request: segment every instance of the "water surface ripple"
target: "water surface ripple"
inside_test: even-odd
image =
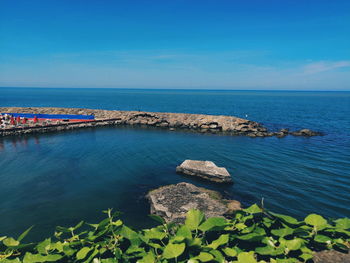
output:
[[[0,98],[0,106],[53,106],[178,112],[236,115],[264,123],[271,128],[288,127],[294,129],[306,127],[325,132],[326,136],[307,138],[298,137],[274,138],[251,138],[177,132],[153,129],[123,128],[101,128],[25,137],[11,137],[0,140],[0,234],[15,235],[31,225],[36,225],[32,235],[38,238],[53,232],[53,226],[75,224],[81,219],[94,222],[102,217],[101,211],[110,207],[123,212],[123,218],[135,227],[148,226],[152,223],[147,218],[149,206],[143,197],[147,191],[162,185],[185,181],[209,188],[219,190],[227,197],[240,200],[245,206],[264,198],[266,207],[280,213],[286,213],[302,219],[307,213],[315,212],[330,217],[350,216],[350,142],[349,138],[350,92],[264,92],[222,91],[185,91],[66,89],[43,90],[39,89],[18,89],[2,88]],[[233,176],[235,185],[219,186],[177,175],[174,168],[185,159],[211,160],[228,169]]]

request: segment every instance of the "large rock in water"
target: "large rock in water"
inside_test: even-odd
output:
[[[187,212],[192,209],[197,209],[203,211],[206,217],[223,217],[223,215],[241,209],[240,202],[233,200],[228,200],[222,199],[222,196],[218,192],[198,187],[192,184],[183,182],[175,185],[170,185],[161,187],[155,190],[150,191],[147,196],[151,206],[151,213],[158,215],[165,219],[168,222],[184,223]]]
[[[325,250],[327,251],[316,252],[313,259],[315,263],[350,263],[350,251],[349,249],[348,253],[342,253],[338,251],[334,250]]]
[[[227,168],[216,166],[213,162],[209,161],[201,161],[189,160],[185,160],[181,165],[176,167],[176,172],[181,173],[187,175],[200,177],[204,179],[218,183],[233,183],[231,176],[226,169]]]

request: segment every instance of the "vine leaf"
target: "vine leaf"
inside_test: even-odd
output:
[[[201,211],[192,209],[188,212],[186,217],[185,224],[190,230],[194,230],[198,229],[199,225],[203,222],[204,218],[204,214]]]
[[[168,243],[163,252],[163,256],[165,259],[169,259],[176,258],[182,254],[184,252],[185,248],[185,244],[184,243],[178,244],[176,244]]]

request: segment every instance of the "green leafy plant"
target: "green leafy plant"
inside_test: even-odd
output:
[[[57,227],[53,236],[37,243],[24,243],[23,239],[29,234],[30,228],[17,238],[7,237],[0,237],[0,262],[21,262],[25,263],[44,262],[88,262],[99,263],[132,262],[146,263],[161,262],[187,262],[191,263],[212,262],[262,263],[267,262],[275,263],[312,262],[313,253],[321,250],[334,249],[346,253],[350,246],[350,219],[346,218],[334,220],[327,220],[320,215],[312,214],[307,216],[303,222],[292,217],[269,212],[254,204],[250,207],[236,212],[231,219],[219,218],[205,218],[203,213],[197,210],[189,211],[184,224],[180,225],[166,223],[161,217],[151,215],[160,224],[152,228],[135,231],[124,224],[112,210],[105,211],[108,217],[97,224],[90,224],[82,222],[73,227]]]

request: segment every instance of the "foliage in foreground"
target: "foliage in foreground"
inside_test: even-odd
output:
[[[186,221],[183,225],[167,224],[159,217],[151,216],[160,223],[157,227],[141,230],[137,232],[123,224],[121,220],[117,219],[118,213],[112,214],[111,210],[105,211],[108,217],[97,224],[89,224],[81,222],[74,227],[57,227],[54,236],[37,243],[22,243],[23,238],[28,234],[30,228],[16,239],[9,237],[0,237],[0,262],[22,262],[26,263],[39,262],[90,262],[97,263],[130,262],[148,263],[159,262],[187,262],[191,263],[208,262],[222,262],[226,261],[242,263],[312,262],[312,255],[315,251],[334,249],[345,252],[350,248],[350,219],[346,218],[328,221],[319,215],[313,214],[307,216],[303,222],[289,216],[271,213],[254,205],[244,210],[238,211],[231,219],[217,218],[210,218],[205,220],[203,213],[197,210],[192,210],[188,212]]]

